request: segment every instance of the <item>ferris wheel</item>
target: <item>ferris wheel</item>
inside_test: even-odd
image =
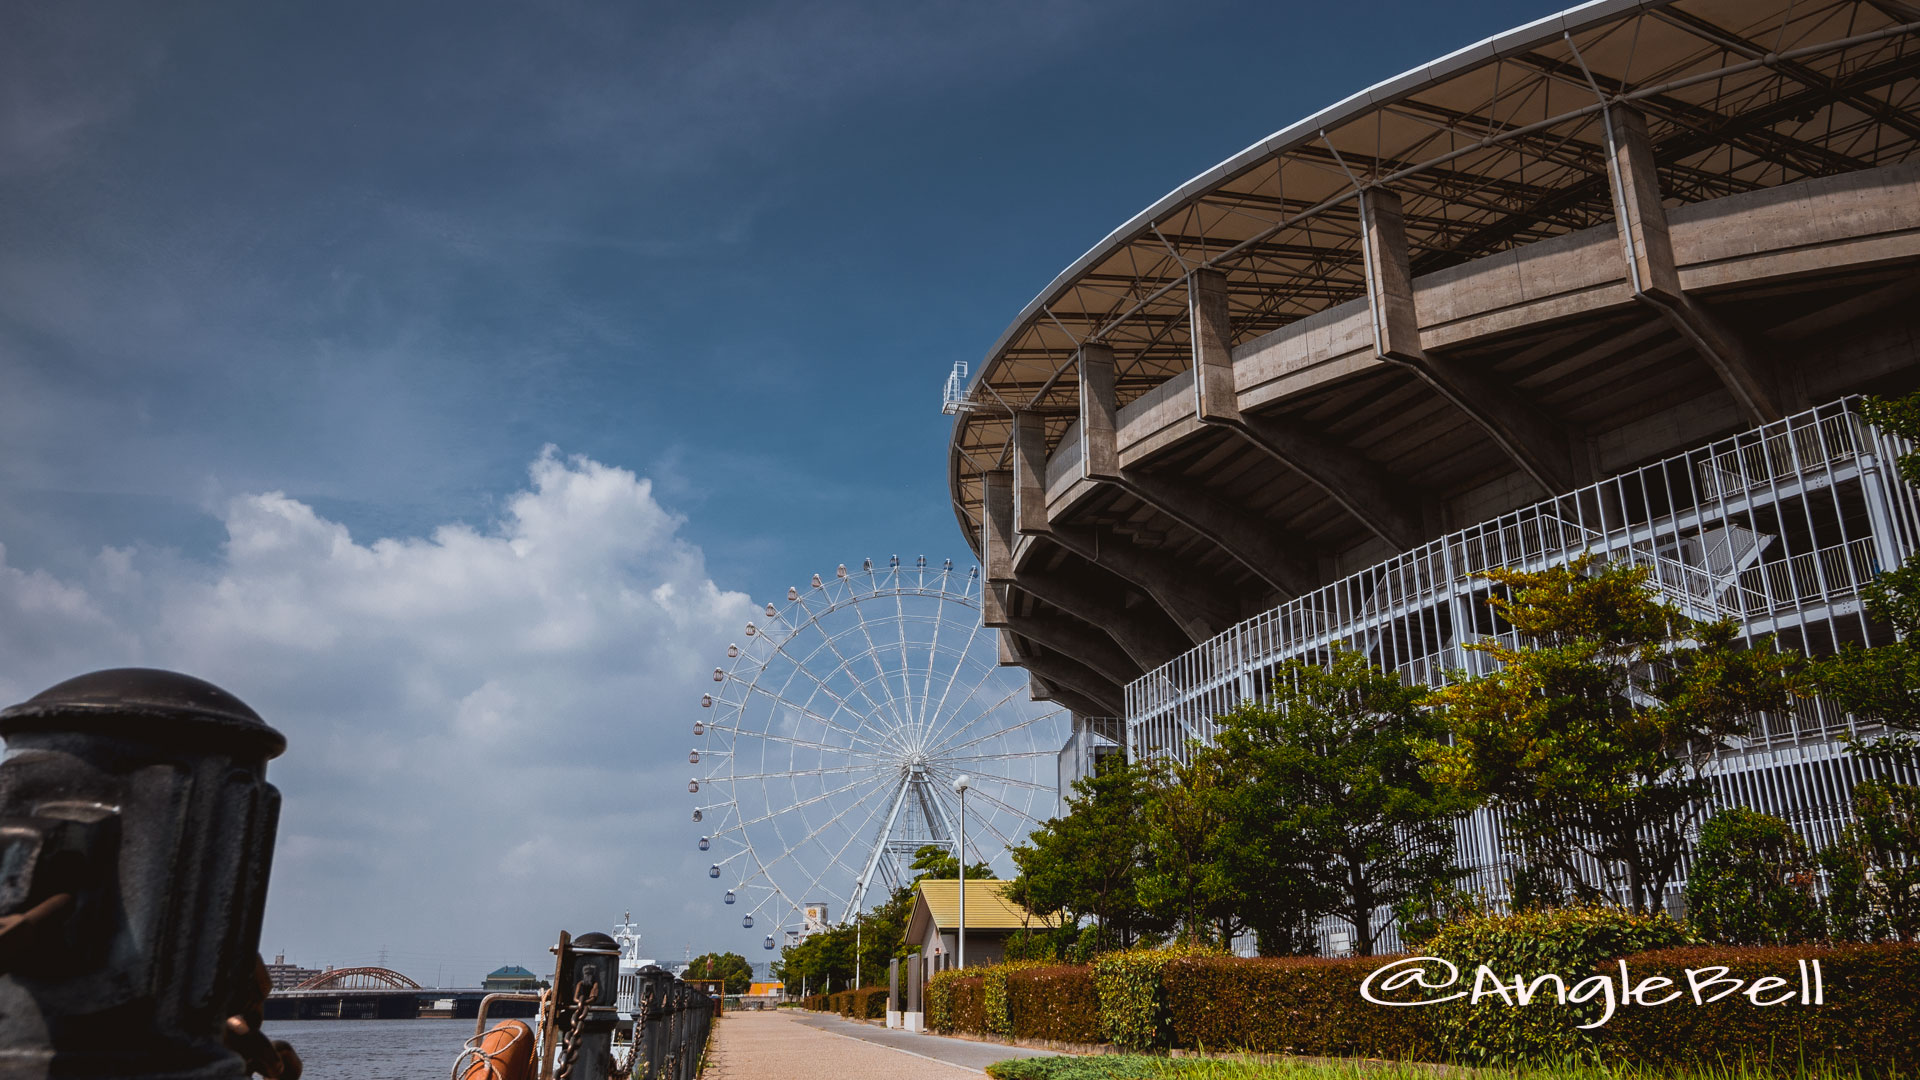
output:
[[[928,567],[924,556],[904,568],[896,555],[885,568],[839,569],[788,591],[785,604],[769,603],[729,649],[692,730],[699,741],[690,754],[699,850],[712,853],[707,876],[720,881],[720,901],[741,911],[741,926],[784,930],[789,940],[848,919],[912,879],[915,854],[929,844],[955,852],[960,808],[953,781],[967,775],[965,860],[988,863],[1003,878],[1013,872],[1008,851],[1056,809],[1055,759],[1070,727],[1066,709],[1030,699],[1024,672],[999,665],[995,631],[981,626],[979,573]]]

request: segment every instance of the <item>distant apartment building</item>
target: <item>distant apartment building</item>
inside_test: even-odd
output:
[[[284,954],[277,954],[273,962],[265,965],[271,982],[272,991],[280,991],[290,989],[322,973],[320,969],[310,969],[287,963]]]

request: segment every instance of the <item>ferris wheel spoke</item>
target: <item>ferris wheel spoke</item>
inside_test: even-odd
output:
[[[917,724],[917,719],[911,707],[912,699],[911,684],[912,667],[908,654],[908,635],[906,631],[910,624],[905,608],[905,597],[903,592],[896,590],[894,594],[895,612],[895,620],[899,630],[899,650],[901,693],[905,703],[906,720],[910,724]]]
[[[965,659],[971,655],[975,638],[982,625],[980,619],[972,619],[966,644],[961,650],[941,694],[939,701],[923,719],[923,730],[944,714],[946,703],[961,671],[965,666]],[[929,668],[931,674],[932,663],[930,659]]]
[[[842,786],[807,798],[799,802],[788,805],[784,804],[777,810],[769,811],[755,818],[742,820],[717,831],[711,835],[717,838],[772,819],[780,814],[803,808],[874,782],[872,778],[864,778],[847,783]]]
[[[763,872],[770,871],[772,867],[790,858],[802,850],[825,830],[838,822],[853,811],[873,798],[874,794],[890,790],[889,786],[876,786],[822,823],[795,843],[788,845],[786,850],[771,861],[763,862],[761,868]],[[872,815],[870,811],[869,821]]]
[[[977,819],[983,827],[994,834],[1004,848],[1010,849],[1014,845],[1005,834],[998,829],[994,824],[991,816],[978,814]],[[988,801],[998,803],[998,800],[993,799],[983,792],[970,788],[969,792],[979,797],[988,799]],[[956,792],[954,797],[959,798]],[[991,856],[987,861],[991,862]],[[947,793],[942,791],[943,796]]]
[[[977,746],[992,740],[1032,726],[1040,722],[1058,718],[1059,710],[1053,710],[1030,717],[1018,724],[977,736],[969,741],[955,745],[950,745],[951,738],[957,738],[978,723],[978,718],[951,735],[948,743],[943,743],[932,752],[944,758],[955,752]]]
[[[908,719],[900,704],[892,695],[892,689],[885,672],[881,669],[877,659],[878,647],[875,643],[866,616],[858,604],[853,604],[851,609],[868,644],[868,658],[874,667],[877,680],[885,690],[891,702],[893,715],[898,723],[906,724]]]
[[[786,651],[781,643],[770,643],[775,653],[788,661],[795,671],[805,675],[839,707],[856,716],[867,716],[867,711],[854,708],[851,704],[843,699],[802,661]],[[862,695],[875,710],[881,707],[865,691],[864,686],[856,682]],[[851,735],[857,735],[859,729],[830,725]],[[759,689],[757,680],[748,686]],[[785,701],[776,694],[777,699]]]
[[[932,632],[927,651],[927,668],[920,695],[920,709],[915,718],[916,726],[923,730],[927,719],[927,709],[932,700],[931,686],[935,669],[938,661],[940,633],[944,623],[945,596],[936,598],[936,609],[932,624]],[[911,673],[911,665],[907,663],[903,644],[903,666]]]
[[[718,778],[716,782],[726,782],[737,783],[741,781],[779,779],[844,773],[883,769],[889,766],[885,763],[864,763],[866,764],[842,766],[818,769],[804,769],[781,772],[768,772],[727,776]]]
[[[1017,752],[964,755],[941,754],[939,760],[945,762],[984,760],[997,760],[1042,757],[1058,757],[1060,750],[1035,750]]]
[[[984,791],[970,788],[969,793],[984,799],[999,808],[1030,824],[1039,824],[1029,814],[1007,803]],[[1016,844],[997,828],[992,815],[982,815],[982,820],[986,827],[1002,840],[1003,844],[1010,849]]]
[[[809,622],[819,632],[824,644],[834,655],[839,664],[839,670],[851,673],[853,664],[840,650],[834,636],[820,626],[819,619],[826,614],[837,609],[839,605],[830,603],[827,612],[816,615],[800,601],[801,608],[808,614]],[[888,705],[883,705],[871,696],[863,680],[855,679],[855,685],[859,687],[861,695],[872,705],[875,714],[885,711],[892,714],[897,722],[904,722],[890,696]],[[856,616],[859,616],[858,604],[850,604]],[[860,623],[864,634],[865,626],[863,617]]]
[[[852,739],[856,739],[871,747],[878,753],[882,748],[861,734],[859,730],[836,724],[826,717],[788,699],[768,688],[761,687],[754,683],[741,683],[751,693],[757,693],[768,698],[780,707],[789,709],[803,716],[816,721],[833,730],[845,733]],[[736,733],[754,738],[769,737],[769,733],[762,731],[743,731],[735,726]],[[718,725],[724,729],[727,725]]]
[[[1025,686],[1016,684],[1005,692],[999,699],[986,706],[969,720],[957,726],[951,719],[940,729],[932,733],[929,740],[935,750],[945,746],[978,723],[991,717],[1026,690]],[[961,702],[963,706],[974,698],[989,681],[994,672],[986,671],[975,683]]]
[[[1053,792],[1055,788],[1042,784],[976,768],[965,771],[971,781],[979,781],[986,780],[1018,786],[1038,791]],[[951,766],[943,766],[935,770],[945,778],[959,775],[961,770]]]
[[[754,731],[745,733],[751,740],[773,742],[800,747],[815,749],[839,755],[856,756],[871,756],[872,752],[833,744],[801,739],[791,736],[781,735],[763,731]],[[875,746],[874,753],[879,749]]]
[[[857,829],[850,830],[847,838],[831,857],[826,867],[816,874],[809,888],[816,891],[821,888],[820,882],[829,870],[846,869],[852,865],[841,860],[853,842],[865,834],[883,806],[892,806],[900,791],[890,789],[888,793],[896,797],[876,803]],[[835,893],[835,899],[849,903],[853,892],[849,891],[845,896]],[[886,842],[884,833],[876,842],[882,846]],[[850,913],[843,911],[842,918],[848,917]]]

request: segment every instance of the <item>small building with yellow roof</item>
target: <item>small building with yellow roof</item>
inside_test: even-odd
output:
[[[996,963],[1004,958],[1007,938],[1017,930],[1047,930],[1058,925],[1057,917],[1036,914],[1005,896],[1010,882],[991,879],[970,879],[965,882],[966,960],[968,966]],[[923,957],[941,957],[940,967],[952,966],[956,962],[960,919],[960,881],[953,879],[925,879],[918,883],[914,904],[905,935],[907,943],[920,946]]]

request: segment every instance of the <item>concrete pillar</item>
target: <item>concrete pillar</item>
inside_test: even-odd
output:
[[[1574,483],[1572,446],[1576,444],[1564,423],[1558,423],[1480,370],[1445,356],[1427,354],[1421,346],[1402,205],[1397,195],[1380,188],[1367,188],[1360,195],[1366,280],[1377,354],[1384,359],[1406,366],[1475,421],[1521,470],[1533,477],[1549,495],[1570,489]]]
[[[1013,547],[1014,539],[1013,472],[1006,470],[991,470],[982,474],[982,553],[984,580],[990,584],[1006,584],[1013,580]]]
[[[1192,351],[1196,414],[1202,422],[1233,422],[1240,418],[1233,367],[1230,306],[1226,275],[1218,270],[1202,269],[1190,273],[1188,281],[1191,347]]]
[[[1081,467],[1083,478],[1114,482],[1121,478],[1117,440],[1116,370],[1113,350],[1105,344],[1088,342],[1079,349],[1080,436],[1082,441]]]
[[[1682,291],[1651,143],[1643,115],[1631,108],[1616,105],[1608,109],[1611,193],[1629,281],[1634,297],[1656,308],[1708,363],[1748,420],[1757,425],[1780,419],[1784,414],[1776,366],[1741,334]]]
[[[1015,530],[1022,535],[1037,535],[1049,532],[1046,499],[1047,488],[1046,477],[1047,450],[1044,415],[1030,410],[1020,410],[1015,413],[1013,439],[1013,497]]]
[[[1009,625],[1007,609],[1006,586],[982,582],[981,593],[982,625],[989,628],[1003,628]]]

